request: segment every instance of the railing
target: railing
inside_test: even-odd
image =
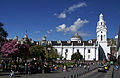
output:
[[[90,69],[89,70],[87,69],[82,68],[84,67],[80,68],[79,67],[74,70],[70,72],[66,72],[60,74],[63,74],[57,78],[76,78],[80,77],[80,76],[85,74],[96,69],[97,67],[98,69],[98,65],[93,65],[95,66],[90,66]]]

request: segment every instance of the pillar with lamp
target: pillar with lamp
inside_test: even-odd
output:
[[[66,64],[66,59],[67,57],[68,49],[66,49],[65,56],[65,66]]]
[[[48,64],[50,60],[50,54],[51,48],[49,47],[47,48],[48,52]]]
[[[96,41],[94,45],[95,45],[95,57],[94,61],[96,61],[96,54],[97,46],[96,48],[97,44]]]
[[[86,48],[84,43],[83,42],[84,50],[84,63],[85,61],[85,52]]]

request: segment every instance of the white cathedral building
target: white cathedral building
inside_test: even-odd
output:
[[[68,59],[66,60],[71,60],[71,55],[76,52],[80,52],[84,59],[84,60],[88,61],[92,61],[94,60],[98,61],[99,60],[103,60],[108,59],[107,54],[109,53],[110,55],[110,47],[107,42],[107,30],[106,23],[103,18],[103,14],[100,14],[99,19],[99,21],[97,23],[96,33],[97,33],[96,39],[89,40],[87,41],[83,41],[80,35],[77,32],[70,40],[66,41],[60,41],[62,40],[56,41],[47,41],[48,44],[53,46],[61,56],[64,56],[62,57]],[[43,40],[47,40],[45,38],[47,37],[44,37]]]
[[[44,45],[44,43],[50,45],[52,45],[56,50],[62,57],[68,59],[66,60],[71,60],[71,56],[73,53],[80,52],[80,53],[83,57],[85,61],[90,61],[97,60],[95,61],[104,60],[108,59],[108,56],[106,55],[111,54],[111,49],[112,45],[111,47],[109,43],[110,41],[111,40],[107,38],[107,30],[106,23],[103,18],[103,14],[100,14],[99,19],[98,23],[97,21],[96,34],[97,34],[96,37],[97,37],[96,39],[92,39],[87,41],[84,41],[81,36],[77,33],[73,36],[71,36],[73,37],[69,39],[71,40],[65,41],[60,41],[62,40],[56,41],[50,41],[48,40],[47,42],[46,37],[45,35],[42,39],[43,40],[39,42],[37,41],[32,41],[32,39],[28,39],[33,43],[34,43],[38,45]],[[21,41],[25,41],[29,38],[28,37],[26,33],[25,37],[20,40]],[[16,35],[15,39],[18,40],[18,38]]]

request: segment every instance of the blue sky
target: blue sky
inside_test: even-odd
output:
[[[19,36],[19,38],[23,38],[25,34],[25,33],[27,29],[27,32],[28,36],[34,40],[41,40],[41,39],[43,35],[47,35],[47,39],[50,40],[69,40],[77,31],[83,38],[83,40],[94,39],[92,38],[96,39],[96,30],[98,19],[100,13],[103,13],[104,17],[105,22],[106,20],[107,31],[107,35],[109,38],[113,38],[118,34],[118,30],[120,22],[120,0],[0,0],[0,23],[1,21],[4,25],[5,30],[9,33],[8,38],[14,38],[14,36]]]

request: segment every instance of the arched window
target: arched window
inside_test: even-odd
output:
[[[81,40],[79,40],[78,43],[81,43]]]
[[[103,40],[103,36],[101,34],[101,42]]]
[[[92,40],[89,40],[88,43],[92,43]]]
[[[104,41],[105,39],[105,34],[104,36]]]
[[[77,52],[79,52],[79,49],[77,49]]]

